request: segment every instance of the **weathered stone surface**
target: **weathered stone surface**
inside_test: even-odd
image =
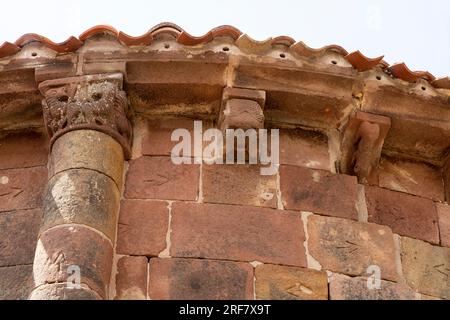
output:
[[[319,133],[298,129],[280,129],[280,164],[295,165],[314,169],[331,170],[330,162],[328,150],[327,138]]]
[[[320,170],[315,170],[294,166],[282,165],[280,171],[280,178],[282,198],[285,209],[307,211],[327,215],[353,219],[357,220],[358,216],[356,207],[357,193],[357,182],[356,177],[345,175],[339,175]]]
[[[46,138],[42,133],[36,132],[23,132],[6,135],[0,139],[0,169],[24,168],[25,167],[42,166],[47,163],[48,151],[48,142]]]
[[[81,168],[94,170],[104,174],[111,178],[116,183],[118,187],[122,187],[123,165],[124,158],[121,145],[115,139],[104,133],[92,130],[75,130],[67,133],[57,139],[53,144],[50,159],[50,169],[49,176],[52,177],[60,172],[70,169],[81,169]]]
[[[299,213],[262,208],[239,206],[204,204],[182,203],[173,203],[172,208],[172,222],[171,227],[172,231],[170,252],[173,257],[195,257],[244,261],[258,261],[277,264],[282,264],[306,267],[305,249],[303,245],[304,239],[303,224]]]
[[[402,260],[403,273],[409,285],[420,292],[428,295],[450,299],[450,249],[442,247],[434,246],[422,241],[405,237],[401,237],[402,254],[401,252]]]
[[[68,281],[69,273],[68,267],[72,265],[79,266],[81,273],[81,283],[85,284],[95,291],[101,296],[105,298],[108,290],[112,265],[113,250],[111,242],[97,232],[89,228],[78,225],[66,225],[53,228],[41,234],[37,244],[33,268],[35,286],[41,285],[54,282],[64,282]]]
[[[250,100],[242,99],[231,99],[223,103],[218,122],[219,128],[223,131],[227,129],[260,129],[264,127],[264,115],[262,107],[258,102]]]
[[[121,204],[121,210],[119,218],[117,248],[118,254],[132,255],[157,256],[166,246],[166,236],[168,229],[169,214],[166,202],[158,201],[124,200]]]
[[[204,165],[202,169],[203,197],[204,202],[214,203],[235,204],[277,208],[276,180],[276,175],[261,175],[260,166],[256,165],[230,165]]]
[[[131,199],[145,199],[188,200],[196,200],[198,196],[199,165],[189,164],[183,164],[177,165],[173,164],[170,157],[143,157],[130,161],[130,165],[126,180],[125,197]]]
[[[338,274],[333,274],[330,283],[330,299],[333,300],[416,300],[415,292],[410,288],[403,284],[381,280],[380,287],[379,289],[375,288],[369,289],[367,279],[362,277],[350,277]],[[372,279],[368,280],[372,282]]]
[[[66,283],[58,283],[56,284],[46,284],[37,288],[33,290],[29,297],[29,300],[103,300],[96,292],[91,290],[85,286],[81,285],[81,288],[68,288]]]
[[[229,87],[225,87],[223,91],[223,95],[222,97],[223,101],[227,101],[231,99],[242,99],[254,101],[258,103],[261,107],[264,107],[265,103],[266,96],[265,91],[261,90],[253,90],[241,88]]]
[[[32,168],[0,170],[0,211],[8,211],[24,209],[30,209],[37,208],[42,206],[42,200],[46,182],[47,182],[47,169],[44,167],[32,167]]]
[[[0,267],[0,300],[26,300],[33,285],[32,280],[32,265],[18,265],[16,266],[4,267]]]
[[[114,242],[116,230],[117,211],[120,199],[120,194],[115,183],[111,178],[92,170],[76,169],[72,169],[60,173],[54,176],[48,183],[48,189],[44,201],[44,213],[41,232],[58,225],[76,223],[87,225],[103,233]]]
[[[246,263],[220,261],[185,259],[150,259],[149,280],[148,292],[151,299],[192,300],[248,300],[253,299],[253,269],[250,264]]]
[[[436,203],[437,210],[438,214],[439,225],[440,237],[441,245],[444,246],[450,247],[450,206],[438,203]]]
[[[321,264],[324,269],[355,276],[366,274],[368,266],[377,265],[381,270],[381,278],[396,281],[397,279],[394,241],[392,232],[389,227],[368,223],[362,223],[349,220],[331,217],[325,217],[313,215],[308,218],[308,235],[309,233],[308,245],[310,254]]]
[[[271,265],[266,264],[256,267],[256,298],[263,300],[327,300],[328,296],[328,284],[326,272],[302,268]]]
[[[130,120],[131,114],[126,94],[122,89],[123,79],[123,73],[110,73],[108,74],[97,74],[48,80],[39,84],[39,89],[44,96],[43,105],[44,120],[47,131],[51,138],[51,145],[56,139],[70,131],[90,129],[106,133],[122,144],[126,159],[130,157],[130,153],[132,133]]]
[[[120,300],[145,300],[147,297],[147,284],[148,262],[147,257],[140,257],[134,256],[132,257],[122,257],[118,262],[116,280],[116,295],[115,299]]]
[[[42,210],[38,209],[31,210],[6,212],[0,212],[0,266],[8,266],[32,264],[42,215]]]
[[[368,213],[368,221],[391,227],[393,232],[401,235],[424,240],[429,242],[439,244],[438,219],[436,209],[434,204],[431,200],[375,187],[366,187],[365,190]]]
[[[171,141],[171,134],[177,129],[187,129],[191,135],[191,138],[194,139],[194,119],[180,118],[173,118],[175,119],[151,120],[147,120],[142,139],[142,155],[159,156],[171,156],[173,147],[179,143],[179,141]],[[202,129],[204,132],[213,126],[210,121],[202,121]],[[191,143],[190,155],[182,153],[183,154],[174,154],[177,156],[187,156],[194,157],[194,144]],[[204,147],[210,143],[203,142]]]
[[[423,163],[404,161],[383,157],[381,160],[379,174],[379,183],[380,187],[412,194],[432,199],[436,201],[444,201],[444,187],[441,172],[436,168]]]

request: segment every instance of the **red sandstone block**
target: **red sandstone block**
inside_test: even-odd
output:
[[[199,165],[189,164],[181,164],[177,165],[173,164],[170,157],[143,157],[130,161],[130,165],[126,180],[125,193],[125,197],[131,199],[156,199],[179,200],[196,200],[198,196],[199,174]]]
[[[4,212],[0,212],[0,266],[10,266],[17,265],[32,264],[37,241],[38,233],[42,215],[42,210],[38,209],[30,210]]]
[[[121,204],[121,209],[118,226],[117,253],[121,254],[130,255],[157,256],[166,246],[166,236],[168,228],[168,210],[166,202],[158,201],[128,200],[124,200]]]
[[[41,234],[37,244],[34,262],[33,271],[35,287],[48,283],[63,282],[68,282],[73,271],[69,270],[69,266],[75,265],[79,267],[81,283],[86,285],[104,298],[107,296],[107,289],[109,285],[112,266],[113,248],[110,240],[106,238],[98,232],[86,227],[79,225],[65,225],[50,229]]]
[[[401,192],[408,193],[428,198],[439,201],[444,201],[445,196],[444,187],[440,170],[427,164],[405,161],[401,161],[387,158],[383,158],[380,163],[379,176],[379,185],[382,187]]]
[[[27,133],[17,133],[8,135],[0,140],[0,169],[24,168],[25,167],[41,166],[47,164],[48,148],[48,142],[45,136],[41,133],[29,132]]]
[[[145,300],[147,297],[147,284],[148,262],[147,257],[122,257],[118,262],[116,280],[116,295],[115,299],[120,300]]]
[[[320,170],[315,170],[294,166],[287,166],[281,165],[280,174],[281,192],[283,202],[285,209],[306,211],[320,214],[358,220],[358,215],[356,207],[357,195],[357,181],[356,177],[345,175],[340,175]]]
[[[172,207],[172,217],[171,256],[180,257],[196,257],[244,261],[258,261],[277,264],[300,266],[306,266],[305,250],[303,244],[305,237],[300,213],[262,208],[239,206],[204,204],[182,203],[174,203]]]
[[[41,207],[42,203],[43,195],[47,181],[47,169],[44,167],[31,167],[33,168],[13,169],[0,170],[0,211],[9,211],[21,209],[29,209]]]
[[[159,156],[169,156],[172,154],[172,150],[175,145],[179,143],[178,141],[171,141],[171,136],[174,130],[179,129],[187,129],[191,135],[192,139],[194,138],[194,119],[177,118],[173,119],[161,121],[159,120],[149,120],[146,124],[146,129],[144,132],[142,140],[142,155]],[[211,123],[207,121],[202,121],[202,126],[203,132],[212,127]],[[194,144],[191,142],[191,157],[194,157]],[[182,154],[183,157],[188,155]]]
[[[249,300],[253,299],[253,269],[250,264],[237,262],[188,259],[150,259],[148,290],[150,299],[193,300]]]
[[[366,187],[365,190],[367,207],[369,216],[367,221],[391,227],[394,233],[413,238],[420,239],[433,243],[439,244],[438,218],[435,206],[431,200],[388,190],[376,187]]]
[[[438,215],[439,222],[439,226],[441,245],[444,246],[450,247],[450,206],[442,204],[436,203]]]
[[[4,267],[0,267],[0,300],[26,300],[30,292],[33,285],[32,273],[33,273],[33,265],[18,265],[16,266]]]
[[[260,166],[256,165],[224,165],[204,165],[202,171],[203,193],[203,198],[204,202],[214,203],[235,204],[277,208],[276,181],[276,175],[261,175]]]
[[[330,170],[330,162],[328,150],[327,138],[320,134],[298,129],[280,129],[280,164],[295,165],[315,169]]]

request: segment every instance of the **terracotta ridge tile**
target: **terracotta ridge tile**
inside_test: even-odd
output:
[[[128,46],[141,45],[149,45],[151,44],[153,40],[153,36],[151,32],[150,31],[140,36],[134,37],[127,34],[121,31],[120,31],[118,35],[118,39],[123,43]]]
[[[12,43],[8,42],[4,42],[0,47],[0,58],[6,57],[12,55],[13,55],[20,51],[20,47]]]
[[[109,33],[115,35],[117,38],[119,33],[114,27],[107,25],[97,25],[85,31],[78,37],[80,41],[84,41],[83,42],[89,38],[102,33]]]
[[[177,39],[177,42],[184,45],[188,45],[193,46],[195,45],[207,43],[213,40],[213,35],[211,31],[202,36],[198,37],[193,36],[183,30]]]
[[[230,37],[236,40],[243,34],[240,30],[232,26],[228,25],[223,25],[212,29],[210,32],[212,33],[213,37],[214,38],[223,36],[228,37]]]
[[[19,47],[22,47],[29,43],[34,42],[38,42],[44,44],[51,49],[59,53],[73,52],[82,46],[83,43],[75,37],[71,36],[66,40],[60,43],[56,43],[47,38],[37,34],[30,33],[22,36],[16,40],[15,45]]]
[[[329,45],[319,48],[315,49],[310,47],[303,42],[304,41],[300,41],[295,43],[289,48],[300,55],[308,57],[321,55],[328,51],[334,51],[344,56],[348,55],[348,52],[343,47],[336,45]]]

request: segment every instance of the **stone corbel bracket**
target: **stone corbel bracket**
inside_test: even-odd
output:
[[[222,102],[219,116],[218,125],[220,130],[224,131],[227,129],[259,129],[264,127],[264,121],[265,119],[263,110],[265,105],[266,95],[265,91],[237,88],[226,87],[223,92]]]
[[[76,130],[96,130],[109,135],[120,143],[124,152],[125,158],[129,158],[131,154],[132,128],[131,123],[131,111],[128,105],[126,94],[122,89],[123,85],[123,76],[120,72],[113,74],[106,74],[90,75],[43,81],[39,86],[40,93],[44,95],[43,103],[43,113],[45,126],[50,137],[50,145],[52,146],[56,139],[68,132]]]
[[[356,175],[360,184],[378,185],[378,170],[383,144],[386,137],[391,126],[391,120],[389,117],[372,114],[364,112],[358,111],[349,121],[344,131],[341,146],[341,152],[340,171],[347,174]]]

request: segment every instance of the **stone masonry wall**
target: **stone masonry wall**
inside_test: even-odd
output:
[[[379,186],[358,185],[357,177],[336,173],[334,150],[326,135],[299,129],[280,129],[280,169],[275,176],[261,176],[258,165],[174,165],[170,158],[171,149],[170,134],[176,128],[192,128],[192,119],[167,119],[153,121],[137,118],[135,122],[132,158],[127,162],[119,218],[113,270],[109,291],[109,299],[450,299],[450,207],[446,202],[441,170],[425,164],[405,161],[382,156]],[[48,140],[39,133],[25,133],[3,136],[0,140],[0,299],[26,299],[32,286],[32,265],[41,217],[42,196],[47,179]],[[380,268],[381,288],[368,290],[367,283],[371,265]]]
[[[379,187],[359,185],[356,177],[335,173],[333,150],[324,134],[295,129],[283,129],[280,133],[280,169],[276,176],[261,176],[257,165],[173,165],[170,159],[171,146],[170,135],[174,128],[192,128],[192,120],[168,120],[147,122],[141,119],[136,126],[132,158],[128,163],[119,221],[115,264],[111,286],[111,296],[115,299],[427,299],[450,299],[450,207],[444,203],[444,187],[440,170],[425,164],[382,158]],[[368,290],[367,281],[372,264],[381,268],[381,289]]]

